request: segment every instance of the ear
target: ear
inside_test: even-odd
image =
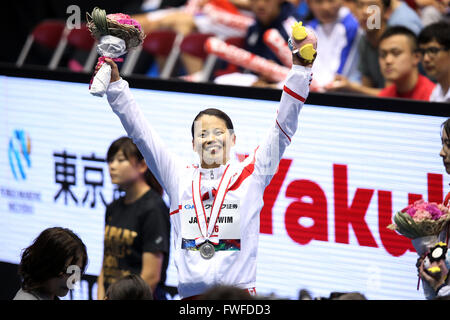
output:
[[[231,144],[232,142],[231,146],[235,146],[236,140],[236,136],[233,132],[231,138]]]
[[[142,159],[142,160],[138,162],[138,170],[141,174],[145,174],[145,173],[148,169],[148,167],[146,163],[145,159]]]
[[[416,68],[419,64],[421,60],[421,55],[416,51],[417,52],[413,52],[413,63],[415,67],[416,65]]]

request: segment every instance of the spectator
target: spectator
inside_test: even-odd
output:
[[[255,16],[255,22],[248,29],[245,38],[245,44],[244,49],[254,54],[275,62],[281,65],[282,63],[275,54],[264,42],[263,36],[266,31],[272,28],[278,30],[282,37],[287,41],[291,32],[291,26],[298,21],[298,16],[294,5],[290,2],[282,0],[250,0],[250,4],[251,10]],[[241,73],[237,72],[215,78],[215,82],[221,84],[268,87],[275,87],[278,85],[270,81],[255,74],[249,73]]]
[[[295,8],[292,3],[281,0],[250,0],[251,10],[255,16],[255,23],[249,27],[245,39],[245,49],[255,54],[278,63],[278,64],[282,64],[273,51],[264,43],[263,38],[264,33],[269,29],[277,29],[285,40],[287,41],[291,32],[291,26],[299,19],[295,12]]]
[[[108,289],[105,295],[105,300],[153,300],[153,295],[150,287],[140,276],[135,274],[130,274],[132,275],[125,276],[119,279],[108,287]]]
[[[376,96],[385,85],[385,81],[380,69],[378,59],[378,48],[379,40],[386,27],[387,22],[386,17],[386,8],[390,5],[390,0],[356,0],[356,9],[359,25],[363,33],[358,44],[358,50],[359,58],[358,67],[361,74],[360,82],[349,80],[347,77],[337,74],[333,82],[326,86],[325,90],[332,91],[340,91],[351,92],[365,95]]]
[[[439,102],[450,102],[450,23],[444,22],[438,22],[425,27],[418,36],[419,51],[421,54],[422,64],[427,75],[437,81],[437,84],[430,97],[430,101]]]
[[[73,271],[77,272],[76,267],[79,271],[78,275],[83,274],[88,261],[86,247],[80,238],[71,230],[58,227],[45,229],[28,248],[24,249],[19,266],[19,274],[23,280],[21,287],[13,299],[16,300],[59,300],[59,297],[64,297],[70,288],[74,284],[70,278]],[[76,266],[74,270],[69,266]]]
[[[421,24],[420,20],[414,12],[403,2],[396,0],[356,0],[357,14],[360,26],[363,31],[358,49],[360,59],[359,64],[359,69],[361,73],[361,79],[360,83],[352,81],[341,75],[337,75],[335,79],[326,89],[332,91],[344,91],[373,96],[377,96],[384,87],[391,83],[386,83],[381,71],[378,58],[378,48],[381,36],[388,26],[399,25],[410,28],[418,33],[420,29]]]
[[[393,84],[382,90],[379,94],[380,97],[404,98],[428,101],[435,86],[435,84],[423,75],[419,74],[418,65],[420,61],[420,56],[417,50],[417,39],[414,33],[410,30],[401,26],[395,26],[386,30],[380,39],[379,54],[379,61],[384,77]]]
[[[105,231],[103,265],[98,281],[98,299],[102,300],[108,287],[124,275],[138,274],[148,283],[157,300],[166,298],[163,286],[165,281],[169,252],[170,226],[168,210],[161,196],[162,192],[161,187],[149,170],[140,152],[130,138],[123,137],[114,141],[109,148],[107,154],[108,165],[112,183],[117,185],[125,192],[124,196],[113,202],[107,207],[105,218]]]
[[[308,5],[312,13],[315,18],[308,22],[307,25],[315,30],[318,40],[318,54],[316,60],[318,63],[314,64],[313,71],[314,76],[312,85],[317,86],[319,90],[333,81],[336,74],[341,74],[351,81],[359,82],[361,77],[358,67],[359,60],[357,47],[360,35],[358,32],[359,25],[357,20],[346,6],[343,6],[343,0],[308,0]]]
[[[252,21],[252,18],[240,11],[241,7],[246,10],[249,6],[249,0],[215,0],[201,1],[194,0],[188,1],[185,6],[157,10],[150,12],[131,16],[138,21],[143,28],[145,33],[148,34],[155,30],[162,29],[167,29],[172,30],[183,36],[189,35],[193,32],[208,33],[213,34],[221,38],[236,37],[244,37],[246,30],[235,26],[232,21],[218,21],[217,19],[221,14],[232,18],[227,20],[233,20],[233,18],[243,18],[245,15],[247,21]],[[195,80],[200,71],[202,70],[204,61],[200,58],[184,53],[183,52],[180,56],[187,75],[191,75],[191,78]],[[161,66],[165,64],[165,58],[159,58]]]
[[[444,1],[436,0],[415,0],[415,4],[417,5],[417,11],[424,27],[442,20],[445,19],[446,7]]]
[[[417,13],[402,0],[390,0],[390,4],[385,7],[389,9],[386,10],[387,18],[387,27],[399,25],[404,26],[414,32],[417,36],[423,27],[421,20]]]

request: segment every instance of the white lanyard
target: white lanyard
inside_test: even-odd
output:
[[[233,177],[232,170],[228,170],[230,165],[228,165],[225,169],[218,187],[216,195],[213,202],[209,216],[209,223],[208,223],[204,206],[201,197],[201,177],[200,170],[198,170],[192,182],[192,191],[194,207],[201,236],[195,239],[196,246],[198,246],[207,241],[217,244],[219,243],[219,239],[218,235],[213,235],[214,229],[217,222],[217,218],[219,217],[221,209],[232,178]]]

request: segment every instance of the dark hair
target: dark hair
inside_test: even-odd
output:
[[[107,152],[107,162],[112,161],[117,152],[122,151],[126,159],[129,160],[134,157],[139,162],[144,160],[143,156],[137,147],[132,140],[128,137],[124,136],[113,141],[109,148]],[[149,168],[144,175],[144,178],[147,184],[154,190],[162,196],[163,189],[150,170]]]
[[[436,41],[447,49],[450,49],[450,23],[441,21],[429,25],[422,29],[418,37],[418,44],[425,44],[434,40]]]
[[[66,274],[68,266],[76,264],[79,257],[81,259],[81,273],[84,273],[88,260],[86,247],[79,237],[69,229],[59,227],[47,228],[34,240],[33,244],[23,250],[18,271],[23,280],[22,285],[22,289],[29,291],[40,289],[47,280],[54,277],[59,277],[62,273]]]
[[[150,286],[138,275],[133,274],[122,277],[108,287],[107,291],[105,295],[108,300],[153,300],[152,292]]]
[[[196,117],[194,119],[192,123],[191,130],[192,138],[194,138],[194,124],[198,119],[204,115],[216,116],[224,121],[228,130],[234,130],[233,125],[231,120],[229,116],[224,112],[218,109],[212,108],[208,108],[198,113]]]
[[[201,295],[200,294],[199,300],[252,300],[254,299],[246,289],[242,289],[234,286],[226,285],[216,285],[209,289]]]
[[[446,132],[448,137],[450,137],[450,118],[447,119],[447,120],[443,122],[441,126],[445,132]]]
[[[332,300],[367,300],[367,298],[362,294],[358,292],[331,292],[330,295],[329,299]]]
[[[412,52],[413,50],[414,52],[417,48],[417,37],[414,32],[407,28],[407,27],[397,25],[395,26],[389,27],[382,35],[380,38],[380,42],[390,37],[397,35],[403,35],[410,39]]]

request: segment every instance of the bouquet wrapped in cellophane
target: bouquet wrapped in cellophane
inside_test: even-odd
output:
[[[396,213],[393,219],[394,223],[389,225],[388,228],[396,231],[405,237],[410,238],[414,247],[419,255],[421,256],[427,253],[430,248],[439,242],[446,242],[446,227],[450,219],[450,212],[449,208],[442,204],[433,203],[433,202],[428,203],[421,199],[408,206],[402,210]]]
[[[122,61],[121,56],[125,54],[129,50],[140,46],[143,42],[145,35],[139,23],[128,15],[120,13],[106,15],[106,11],[95,7],[91,14],[87,13],[87,26],[94,38],[98,40],[97,51],[100,56],[98,63],[101,67],[91,81],[89,88],[91,94],[98,96],[103,96],[110,82],[111,67],[103,62],[105,58],[110,58],[116,61]]]

